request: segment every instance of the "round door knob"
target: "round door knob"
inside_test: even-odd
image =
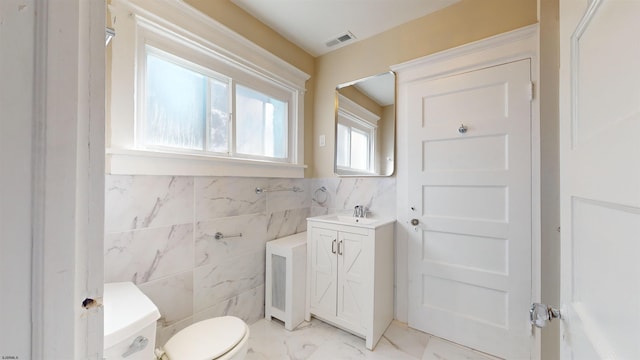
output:
[[[420,221],[419,223],[419,220],[414,218],[415,219],[411,219],[410,221],[411,225],[415,226],[419,225]]]
[[[530,309],[530,321],[531,325],[541,328],[545,327],[547,323],[556,318],[561,318],[560,310],[550,307],[544,304],[537,303],[533,303]]]

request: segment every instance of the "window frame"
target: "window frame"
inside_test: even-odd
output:
[[[151,175],[218,175],[241,176],[304,177],[304,102],[305,84],[310,76],[245,39],[183,2],[167,2],[153,3],[137,0],[115,0],[109,5],[113,16],[117,16],[116,30],[119,38],[111,42],[111,76],[108,88],[106,171],[111,174]],[[210,152],[206,146],[200,151],[160,146],[143,146],[140,139],[144,127],[146,56],[147,49],[153,49],[152,53],[182,66],[181,61],[187,62],[186,68],[215,79],[230,78],[231,94],[230,114],[235,118],[235,85],[239,84],[288,104],[287,157],[283,159],[236,153],[232,156]],[[231,151],[235,151],[235,125],[230,138]]]

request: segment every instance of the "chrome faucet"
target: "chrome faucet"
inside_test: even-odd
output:
[[[368,213],[368,209],[362,205],[357,205],[354,207],[354,211],[353,216],[359,218],[365,218],[367,213]]]

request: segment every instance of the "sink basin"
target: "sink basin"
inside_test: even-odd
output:
[[[342,225],[356,226],[370,228],[376,228],[378,227],[394,221],[393,219],[381,218],[360,218],[347,215],[335,214],[331,214],[329,215],[319,216],[308,218],[308,220],[324,222]]]
[[[360,218],[351,216],[343,215],[334,215],[328,217],[327,220],[329,220],[351,224],[371,224],[380,221],[380,219],[370,218]]]

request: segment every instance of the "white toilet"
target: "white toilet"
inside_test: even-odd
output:
[[[149,360],[157,359],[168,360],[240,360],[245,358],[248,349],[249,329],[246,323],[237,317],[227,316],[204,320],[191,325],[175,334],[162,348],[155,349],[156,321],[160,318],[160,314],[154,303],[131,282],[105,283],[103,300],[104,310],[104,359]]]

